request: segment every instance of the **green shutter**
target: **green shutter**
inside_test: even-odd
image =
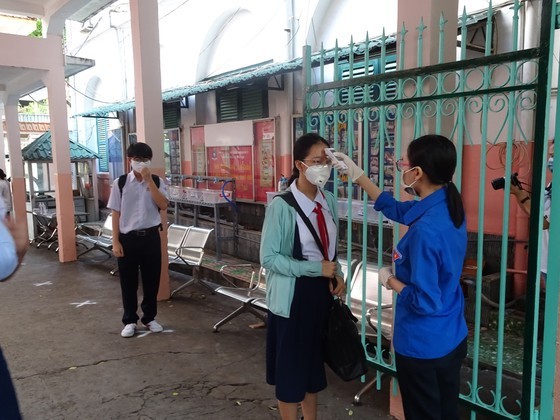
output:
[[[178,101],[177,103],[168,104],[164,104],[163,113],[163,117],[164,129],[168,129],[177,128],[180,126],[180,109]]]
[[[268,117],[268,90],[260,84],[256,86],[244,87],[236,89],[217,91],[216,95],[218,118],[218,122],[248,120]]]
[[[98,154],[100,157],[98,160],[98,168],[99,172],[109,172],[108,140],[107,136],[108,126],[108,118],[97,118],[96,120],[97,142]]]
[[[242,89],[240,93],[241,93],[241,116],[240,116],[242,120],[264,118],[263,105],[263,90],[257,87],[252,87],[250,88]]]
[[[230,121],[234,121],[238,120],[238,91],[236,88],[235,90],[223,91],[219,93],[218,100],[218,122]]]

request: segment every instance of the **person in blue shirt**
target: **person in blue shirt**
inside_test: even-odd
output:
[[[1,203],[0,206],[0,281],[4,281],[11,277],[20,265],[29,245],[29,238],[24,224],[17,224],[8,218],[4,219],[3,215],[6,211]],[[17,420],[21,418],[18,402],[14,387],[11,378],[8,366],[1,350],[0,351],[0,418]]]
[[[397,374],[406,420],[448,420],[459,419],[458,405],[461,364],[467,353],[467,327],[464,315],[464,297],[459,283],[466,252],[467,238],[465,215],[461,197],[452,180],[457,161],[455,146],[448,138],[437,135],[425,135],[412,141],[407,150],[407,159],[397,160],[396,167],[401,173],[404,190],[420,199],[401,202],[379,189],[349,157],[341,153],[334,154],[348,166],[348,175],[375,200],[374,208],[396,222],[408,226],[408,230],[393,250],[394,271],[388,266],[379,271],[379,279],[385,287],[396,291],[397,296],[393,340]]]
[[[345,289],[340,265],[336,262],[338,225],[337,204],[333,194],[321,188],[329,178],[332,168],[323,150],[329,146],[325,139],[316,134],[310,133],[299,137],[294,146],[294,166],[288,189],[284,194],[293,194],[293,198],[311,224],[309,228],[295,208],[281,197],[275,197],[267,208],[263,226],[260,253],[261,264],[266,270],[268,318],[267,328],[266,373],[267,384],[275,385],[279,411],[283,420],[298,420],[298,403],[301,403],[304,419],[317,419],[317,394],[327,386],[323,352],[323,344],[326,331],[328,312],[333,301],[333,295],[341,296]],[[323,232],[321,249],[311,233],[311,227],[319,234]]]

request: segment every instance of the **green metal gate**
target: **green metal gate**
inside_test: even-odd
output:
[[[425,67],[422,62],[424,23],[418,25],[417,68],[404,70],[402,66],[408,30],[404,27],[396,37],[385,36],[344,47],[312,54],[309,46],[304,53],[305,96],[304,111],[308,131],[320,132],[336,148],[352,156],[381,187],[400,197],[400,178],[393,173],[394,161],[404,155],[409,141],[428,132],[442,134],[453,140],[459,153],[455,183],[464,195],[467,189],[475,202],[474,223],[469,229],[469,248],[464,283],[469,324],[469,355],[464,367],[461,401],[471,408],[471,419],[479,413],[498,418],[552,418],[558,298],[558,262],[551,253],[544,299],[539,286],[543,199],[545,185],[552,49],[557,7],[551,0],[543,0],[540,18],[540,42],[537,48],[518,50],[521,1],[513,3],[510,52],[495,54],[492,43],[494,27],[492,3],[486,13],[485,42],[479,57],[467,59],[468,16],[464,12],[459,22],[460,61],[443,63],[444,31],[447,23],[442,16],[439,29],[439,63]],[[340,243],[346,244],[348,267],[355,258],[373,271],[391,263],[391,247],[400,237],[401,227],[387,223],[380,214],[372,212],[366,196],[350,180],[335,176],[332,187],[338,197],[346,228]],[[506,181],[503,194],[488,189],[497,150],[502,173],[507,181],[522,163],[519,156],[526,152],[532,175],[525,174],[532,193],[531,213],[527,246],[526,270],[514,270],[512,263],[520,260],[520,243],[511,235],[510,204],[510,183]],[[379,373],[396,373],[383,328],[388,308],[380,302],[371,307],[371,295],[382,296],[382,287],[363,268],[360,281],[362,331],[371,364]],[[550,225],[551,251],[559,237],[560,225]],[[520,283],[523,278],[524,292],[513,295],[512,288]],[[558,195],[552,195],[552,214],[560,205]],[[516,336],[511,327],[512,322],[525,332]],[[496,194],[500,194],[501,211],[495,212]],[[490,224],[499,226],[499,232],[491,232]],[[493,264],[493,273],[486,273],[484,268]],[[349,299],[357,297],[356,292],[349,291]],[[393,66],[395,50],[399,56]],[[556,120],[560,122],[560,106]]]

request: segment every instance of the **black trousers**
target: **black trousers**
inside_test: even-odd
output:
[[[20,420],[21,416],[15,391],[7,364],[1,350],[0,351],[0,420]]]
[[[397,376],[406,420],[459,420],[458,406],[460,386],[460,371],[462,362],[467,353],[467,338],[445,357],[433,359],[420,359],[403,356],[395,352]]]
[[[134,233],[120,234],[119,239],[123,248],[124,256],[117,259],[120,278],[123,306],[124,311],[122,319],[123,324],[136,323],[139,318],[137,314],[138,304],[137,290],[138,286],[138,275],[140,271],[142,281],[143,295],[141,306],[143,313],[141,323],[146,324],[154,320],[157,314],[157,295],[160,281],[161,265],[161,241],[158,229],[147,231],[145,235],[138,235]]]

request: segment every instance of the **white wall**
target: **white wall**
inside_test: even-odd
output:
[[[384,26],[386,34],[395,33],[399,27],[397,20],[397,3],[378,0],[240,0],[233,2],[229,0],[214,0],[210,2],[203,0],[159,0],[162,89],[195,84],[202,79],[267,60],[284,61],[292,55],[301,56],[304,43],[308,43],[317,51],[323,42],[325,48],[332,48],[337,38],[341,47],[347,45],[352,35],[355,42],[364,40],[367,32],[371,39],[380,35]],[[76,76],[70,82],[79,93],[74,92],[72,113],[113,102],[133,99],[134,83],[132,64],[128,0],[120,0],[92,20],[93,31],[86,33],[80,32],[81,24],[69,22],[67,33],[68,53],[95,59],[96,66]],[[269,116],[280,116],[281,138],[276,139],[284,151],[291,146],[291,116],[302,112],[303,94],[301,76],[299,72],[283,92],[269,91]],[[216,123],[215,93],[211,92],[191,98],[191,107],[182,111],[183,125]],[[511,11],[507,8],[495,15],[499,30],[497,38],[498,52],[511,50]],[[79,138],[89,146],[93,135],[94,120],[81,119],[78,124],[80,133]],[[485,0],[459,0],[459,11],[467,5],[467,12],[485,9],[489,3]],[[479,124],[478,115],[469,117],[469,126],[475,134]],[[497,132],[499,123],[495,122],[490,127],[491,132]],[[183,142],[187,140],[188,130],[183,130]],[[555,61],[553,79],[556,79],[557,65]]]

